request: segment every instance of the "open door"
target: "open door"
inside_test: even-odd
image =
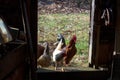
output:
[[[68,79],[70,78],[74,80],[76,77],[76,80],[81,80],[79,79],[84,80],[107,80],[108,76],[108,71],[102,71],[98,69],[94,71],[93,67],[91,71],[87,70],[73,70],[73,72],[70,68],[70,71],[66,72],[61,72],[45,69],[40,67],[37,71],[37,80],[42,80],[40,79],[46,80],[50,80],[57,79],[61,80],[64,79]],[[99,25],[94,25],[98,23],[95,22],[99,21],[99,19],[101,15],[101,14],[97,13],[97,11],[98,9],[100,13],[100,10],[102,14],[102,11],[99,9],[100,5],[99,7],[99,2],[102,2],[99,0],[92,0],[91,15],[91,20],[90,35],[90,44],[89,48],[90,46],[89,52],[90,50],[89,57],[89,62],[90,66],[95,65],[96,65],[98,60],[97,59],[99,58],[95,58],[97,53],[98,54],[99,54],[98,51],[98,45],[99,47],[100,43],[98,43],[100,35],[100,26],[102,25],[97,26]],[[41,30],[42,32],[42,29]]]
[[[114,14],[115,10],[114,8],[115,2],[112,0],[100,1],[102,0],[93,0],[92,4],[91,13],[91,18],[90,35],[90,39],[89,56],[89,66],[91,67],[95,66],[95,68],[102,68],[100,67],[110,69],[111,67],[112,60],[114,49],[114,44],[115,40],[114,42],[115,36],[115,28],[114,24],[115,26]]]

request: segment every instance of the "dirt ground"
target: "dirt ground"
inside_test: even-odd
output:
[[[78,2],[76,2],[73,0],[65,1],[67,0],[61,1],[60,0],[50,1],[49,0],[41,1],[39,0],[38,5],[38,14],[49,14],[62,13],[66,14],[75,13],[79,13],[84,12],[88,13],[90,9],[90,2],[89,1],[91,0],[87,0],[81,1],[79,8],[77,3]]]
[[[88,13],[89,11],[89,9],[90,5],[86,5],[86,8],[81,8],[77,7],[77,4],[76,3],[68,2],[64,1],[62,2],[55,0],[58,2],[47,2],[39,1],[38,4],[38,14],[48,14],[63,13],[67,14],[74,13],[79,13],[84,12]],[[88,55],[83,55],[85,54],[81,55],[78,55],[78,54],[74,56],[68,67],[77,67],[75,68],[80,67],[88,67]],[[53,42],[51,42],[49,43],[50,47],[50,53],[52,56],[52,53],[56,46],[53,46]],[[55,67],[51,66],[49,67],[48,68],[48,69],[52,69]],[[39,68],[39,65],[38,66]]]

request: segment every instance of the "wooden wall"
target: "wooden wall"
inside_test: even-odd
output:
[[[27,40],[25,41],[27,44],[29,55],[27,55],[27,59],[28,57],[30,58],[27,63],[31,64],[29,65],[30,69],[28,72],[30,71],[31,72],[29,77],[33,79],[35,79],[35,74],[37,67],[37,57],[36,59],[37,55],[37,0],[11,0],[13,1],[9,0],[0,0],[0,16],[4,17],[5,20],[8,26],[19,28],[21,31],[25,31],[26,33]],[[25,4],[22,3],[22,6],[24,8],[23,11],[25,8],[23,6],[24,4],[26,8],[26,15],[23,13],[22,13],[20,5],[20,1],[23,2],[25,2]],[[20,74],[21,76],[21,72],[20,70]],[[23,19],[22,19],[23,17],[25,18]],[[23,21],[25,19],[24,23]],[[9,60],[8,63],[10,62]],[[19,68],[18,71],[19,73]],[[16,70],[17,72],[17,69]]]
[[[115,48],[113,60],[113,65],[111,79],[114,80],[120,80],[120,75],[119,77],[120,71],[120,0],[117,0],[116,3],[116,19],[115,26],[116,24],[115,35]]]
[[[92,46],[93,44],[92,49],[92,56],[91,60],[92,64],[90,66],[92,65],[93,67],[95,64],[95,68],[103,67],[104,69],[104,67],[107,68],[111,66],[112,61],[112,57],[114,50],[114,46],[115,40],[114,42],[115,36],[115,14],[116,16],[115,11],[115,1],[111,0],[95,0],[95,7],[94,7],[95,9],[93,22],[94,22],[93,26],[90,27],[93,27],[93,36],[92,40],[93,40]],[[105,20],[103,19],[101,19],[101,17],[103,13],[103,12],[107,7],[108,9],[111,8],[112,10],[113,11],[109,14],[113,14],[110,16],[111,22],[110,20],[110,25],[105,26],[107,25],[105,25]]]

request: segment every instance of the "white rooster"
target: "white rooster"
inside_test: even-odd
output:
[[[55,70],[57,70],[57,67],[59,63],[63,62],[63,58],[66,56],[65,51],[64,47],[63,49],[62,46],[64,44],[62,40],[63,39],[61,39],[55,50],[53,52],[53,61],[55,64]],[[63,67],[62,70],[63,71],[64,71]]]

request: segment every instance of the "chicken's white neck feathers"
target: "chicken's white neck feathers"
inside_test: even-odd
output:
[[[61,50],[62,44],[63,46],[62,40],[63,39],[61,39],[55,50]]]
[[[59,43],[53,53],[53,61],[57,61],[55,60],[55,56],[58,54],[61,54],[62,51],[61,50],[62,44],[63,46],[62,40],[62,38]]]

